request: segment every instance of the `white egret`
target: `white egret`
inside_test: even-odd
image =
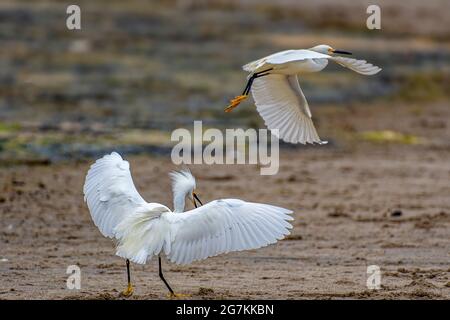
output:
[[[382,69],[363,60],[359,60],[338,56],[334,54],[352,54],[349,52],[336,50],[327,45],[319,45],[309,49],[281,51],[242,66],[244,70],[250,72],[247,84],[242,94],[232,99],[225,112],[230,112],[246,99],[251,90],[258,112],[264,120],[267,127],[271,130],[278,129],[280,133],[272,132],[287,143],[316,143],[323,144],[327,142],[320,139],[314,126],[310,109],[307,101],[302,91],[298,81],[297,75],[321,71],[327,66],[329,59],[362,75],[374,75]]]
[[[129,261],[143,265],[154,256],[159,256],[159,276],[168,288],[171,296],[177,296],[164,278],[161,266],[161,255],[165,254],[170,261],[177,264],[184,264],[229,252],[260,248],[274,243],[288,235],[291,224],[286,221],[294,220],[290,215],[292,211],[271,205],[247,202],[236,199],[226,199],[216,200],[197,208],[197,201],[202,204],[195,192],[196,180],[188,169],[177,172],[171,172],[174,210],[158,203],[146,202],[137,191],[132,180],[129,164],[118,153],[114,152],[97,160],[89,169],[84,186],[84,196],[94,223],[104,236],[117,239],[116,254],[126,260],[128,280],[128,287],[122,294],[127,297],[133,293],[133,287],[131,283]],[[192,201],[196,209],[185,211],[185,198]]]

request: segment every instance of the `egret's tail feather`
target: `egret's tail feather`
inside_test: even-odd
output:
[[[116,235],[119,240],[116,253],[120,257],[128,259],[134,263],[145,264],[148,258],[158,254],[166,247],[167,234],[168,228],[164,219],[160,219],[161,214],[168,211],[166,207],[161,206],[160,208],[156,208],[152,211],[146,211],[138,212],[125,218],[116,228]]]
[[[264,57],[263,59],[259,59],[248,63],[243,66],[242,65],[243,70],[249,72],[253,72],[263,65],[266,59]]]
[[[248,72],[252,72],[257,64],[256,62],[258,61],[254,61],[249,63],[242,66],[242,68],[243,70]]]

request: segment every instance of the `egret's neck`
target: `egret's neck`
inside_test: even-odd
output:
[[[175,194],[174,195],[174,201],[173,199],[174,205],[174,211],[172,212],[179,213],[184,212],[185,206],[185,194],[177,193]]]

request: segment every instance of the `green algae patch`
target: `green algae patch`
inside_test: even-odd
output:
[[[380,131],[369,131],[363,132],[358,134],[360,139],[367,141],[378,143],[395,143],[412,145],[421,144],[425,143],[425,139],[420,137],[415,136],[410,134],[406,134],[394,131],[388,130],[384,130]]]

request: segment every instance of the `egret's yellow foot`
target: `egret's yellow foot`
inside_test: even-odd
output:
[[[169,293],[168,292],[167,297],[172,299],[175,298],[185,298],[190,297],[192,296],[188,294],[174,293]]]
[[[223,111],[227,112],[230,112],[240,104],[243,100],[247,99],[248,95],[241,95],[237,96],[233,99],[230,101],[230,105]]]
[[[126,297],[130,297],[133,293],[134,292],[134,288],[133,288],[132,284],[128,284],[127,290],[126,288],[123,292],[121,292],[120,296]]]

